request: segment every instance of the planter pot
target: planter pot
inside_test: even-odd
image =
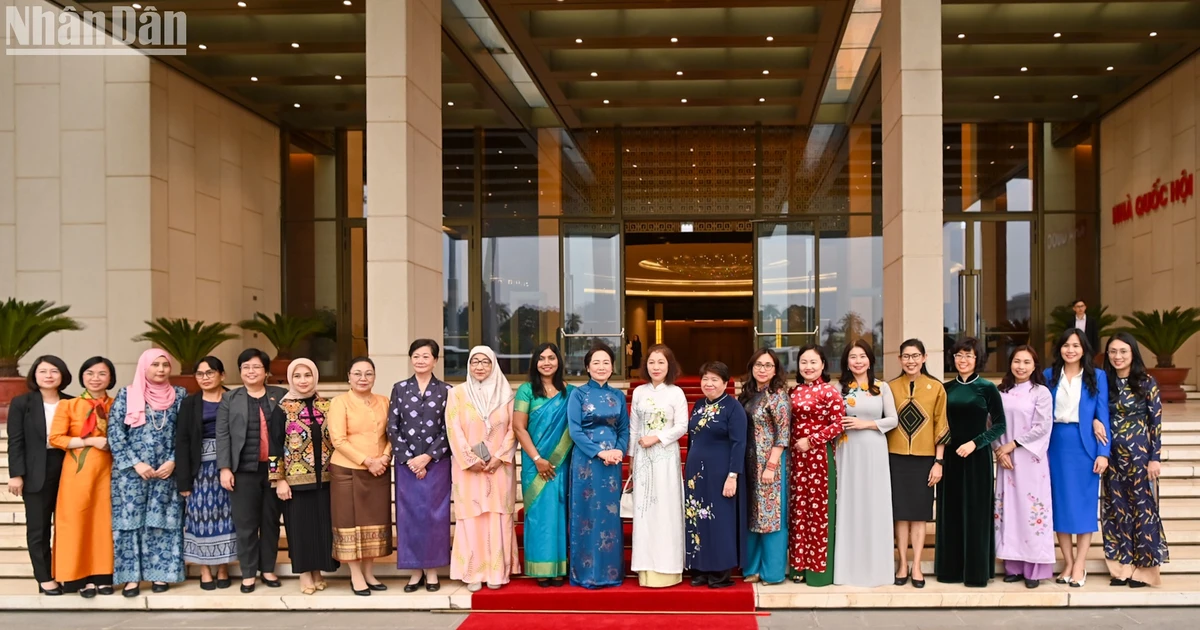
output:
[[[173,386],[184,387],[189,395],[202,391],[194,375],[172,375],[169,379],[169,381]]]
[[[1161,402],[1168,403],[1185,402],[1187,397],[1181,386],[1185,381],[1189,372],[1189,368],[1147,368],[1147,373],[1157,381],[1159,387]]]
[[[5,423],[7,419],[9,406],[13,398],[27,392],[28,391],[26,379],[22,377],[2,377],[0,380],[0,423]]]
[[[271,361],[270,368],[270,375],[275,383],[287,383],[287,370],[293,359],[285,357],[277,357]]]

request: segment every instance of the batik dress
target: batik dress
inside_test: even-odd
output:
[[[450,565],[451,458],[445,419],[445,412],[451,386],[435,377],[431,378],[423,392],[414,376],[394,384],[390,401],[387,432],[392,444],[394,457],[397,569],[430,569]],[[405,465],[407,461],[422,454],[430,456],[432,460],[426,465],[424,478],[420,479]]]
[[[568,385],[565,390],[551,398],[539,397],[534,394],[532,385],[527,382],[520,386],[514,399],[514,412],[525,412],[528,417],[527,429],[537,451],[557,472],[553,480],[545,480],[538,472],[537,466],[529,455],[522,450],[522,464],[520,474],[524,512],[524,570],[526,575],[537,578],[558,578],[567,575],[568,564],[567,547],[567,488],[569,476],[564,465],[569,459],[573,446],[568,429],[567,405],[573,386]]]
[[[786,518],[787,494],[787,449],[791,441],[791,411],[788,394],[784,391],[766,391],[757,393],[745,406],[748,419],[749,436],[747,450],[746,481],[748,505],[747,559],[742,572],[747,576],[759,576],[764,583],[782,582],[786,576],[788,533]],[[772,448],[784,447],[773,482],[767,483],[762,481]]]
[[[118,584],[145,581],[169,583],[184,581],[183,542],[183,506],[174,479],[142,479],[133,468],[138,463],[145,463],[156,470],[168,461],[175,462],[176,418],[187,393],[183,387],[175,387],[175,402],[165,411],[155,411],[147,405],[144,424],[136,428],[125,425],[127,410],[127,389],[121,389],[112,407],[108,427],[109,444],[113,459],[112,483],[111,487],[115,565],[114,582]]]
[[[843,433],[844,402],[839,390],[829,383],[798,384],[790,393],[793,421],[790,458],[789,505],[790,559],[792,572],[803,575],[809,586],[825,586],[833,583],[833,551],[835,542],[836,504],[837,490],[834,439]],[[808,439],[810,449],[802,452],[798,443],[803,437]]]
[[[572,585],[594,588],[620,585],[624,577],[623,559],[624,539],[620,515],[621,465],[607,465],[597,456],[606,449],[627,452],[630,430],[630,423],[625,394],[610,386],[590,380],[570,393],[567,410],[570,435],[574,444],[570,467],[570,547],[569,578]]]
[[[746,494],[744,476],[746,456],[747,419],[743,406],[731,396],[724,394],[714,400],[701,399],[694,404],[689,424],[687,461],[684,473],[685,485],[684,510],[686,529],[686,564],[688,569],[708,573],[724,572],[740,566],[744,563],[746,547]],[[723,497],[724,486],[730,474],[737,474],[737,491],[733,497]]]
[[[1142,395],[1135,395],[1127,379],[1117,379],[1117,391],[1111,407],[1112,457],[1103,478],[1102,527],[1106,560],[1111,576],[1121,580],[1127,578],[1159,586],[1161,565],[1170,560],[1159,511],[1157,482],[1149,480],[1148,465],[1161,459],[1162,410],[1158,385],[1152,377],[1146,377],[1142,384]]]

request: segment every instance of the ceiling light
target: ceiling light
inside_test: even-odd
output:
[[[681,103],[685,103],[685,104],[689,101],[685,98],[683,98],[682,100],[681,98]]]
[[[204,44],[199,44],[198,47],[201,50],[207,50],[207,46]]]
[[[256,82],[258,81],[258,77],[254,76],[250,77],[250,79],[252,82]]]
[[[678,76],[682,76],[684,74],[683,71],[677,71],[676,74]]]
[[[130,6],[135,9],[141,9],[142,7],[142,5],[138,3],[134,3]]]
[[[769,75],[769,70],[763,70],[762,73],[764,75]]]
[[[343,4],[346,6],[350,6],[352,5],[352,1],[350,0],[343,0]]]
[[[956,36],[960,39],[966,38],[964,33],[960,33]]]
[[[291,43],[291,45],[292,48],[299,48],[300,46],[300,44],[296,42]]]
[[[1014,149],[1015,147],[1015,145],[1010,145],[1010,149]]]
[[[598,77],[598,73],[596,72],[591,72],[590,75],[592,77]]]
[[[765,102],[766,99],[761,97],[758,99],[760,103]]]
[[[1114,67],[1112,66],[1107,66],[1106,70],[1109,71],[1113,71],[1114,69]]]
[[[998,100],[1000,99],[1000,95],[994,95],[994,100]]]
[[[774,41],[774,40],[773,36],[767,36],[766,39],[766,41],[770,42]]]
[[[1149,36],[1152,37],[1156,37],[1158,34],[1155,30],[1154,32],[1150,32]]]
[[[575,41],[576,44],[581,44],[583,43],[583,39],[579,38],[578,37]]]
[[[1060,33],[1062,32],[1055,32],[1053,35],[1054,38],[1060,38],[1062,34]]]
[[[1079,95],[1078,94],[1074,94],[1073,96],[1072,94],[1072,99],[1078,99]]]
[[[1023,66],[1019,69],[1023,72],[1025,72],[1029,69],[1025,66]]]
[[[604,99],[603,102],[605,105],[610,104],[610,101],[608,99]]]
[[[300,104],[298,103],[294,103],[294,108],[300,108]]]
[[[446,104],[451,107],[452,107],[456,104],[455,103],[451,101]]]
[[[678,43],[678,39],[677,37],[673,37],[670,39],[671,43]]]
[[[342,80],[342,75],[338,74],[340,75],[334,75],[335,80]]]
[[[237,2],[237,5],[242,8],[246,8],[247,6],[246,2],[242,1]]]

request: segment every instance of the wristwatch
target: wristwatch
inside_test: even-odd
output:
[[[534,455],[532,459],[533,462],[535,463],[541,460],[542,458],[541,459],[540,455]]]
[[[728,478],[731,479],[736,479],[738,476],[738,474],[734,472],[730,472],[729,474],[728,472]]]
[[[944,465],[944,460],[940,458],[935,458],[934,463],[938,465]]]

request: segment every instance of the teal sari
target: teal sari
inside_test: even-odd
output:
[[[548,481],[538,475],[536,465],[528,454],[522,452],[521,480],[523,493],[525,554],[524,571],[526,575],[538,578],[553,578],[566,576],[568,567],[567,550],[567,486],[569,475],[566,465],[573,446],[569,433],[566,407],[572,386],[550,399],[534,397],[531,384],[525,383],[518,389],[513,410],[528,413],[528,432],[540,456],[557,469],[555,479]]]

